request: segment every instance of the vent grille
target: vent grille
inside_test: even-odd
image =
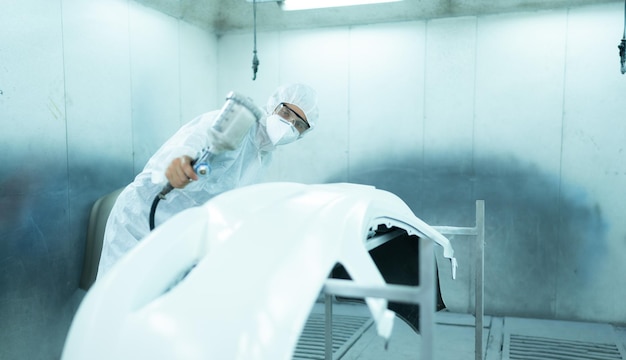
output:
[[[342,315],[333,314],[332,330],[333,334],[333,358],[337,359],[341,357],[371,325],[373,322],[372,318],[362,316]],[[311,314],[306,323],[298,342],[292,360],[316,359],[323,360],[325,357],[325,314]]]
[[[615,344],[556,339],[552,338],[510,334],[509,357],[510,360],[548,360],[552,359],[565,360],[624,360],[621,355],[620,351]]]

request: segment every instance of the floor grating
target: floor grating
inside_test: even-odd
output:
[[[549,360],[553,359],[562,360],[623,360],[619,349],[615,343],[599,343],[595,342],[567,340],[544,337],[521,335],[511,334],[510,337],[508,353],[508,359],[513,360]]]
[[[338,359],[351,347],[368,328],[372,325],[373,321],[370,317],[349,315],[341,315],[333,314],[332,333],[333,331],[333,358]],[[311,314],[298,341],[296,349],[294,353],[293,360],[317,359],[322,360],[325,358],[325,318],[324,314]]]

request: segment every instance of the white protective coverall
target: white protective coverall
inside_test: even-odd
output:
[[[204,114],[194,119],[179,129],[150,159],[141,173],[121,192],[112,209],[106,225],[101,256],[98,271],[98,277],[104,275],[115,263],[121,257],[150,232],[149,217],[152,202],[167,182],[165,171],[174,158],[186,155],[195,159],[204,147],[210,146],[209,130],[218,115],[219,109]],[[189,184],[183,189],[175,189],[168,194],[166,199],[160,201],[155,213],[155,226],[161,224],[175,214],[190,207],[199,206],[220,193],[257,182],[263,170],[271,161],[271,153],[275,148],[266,131],[265,116],[260,122],[253,125],[237,149],[217,154],[211,164],[211,171],[209,175]],[[302,109],[311,127],[308,131],[313,128],[318,116],[316,91],[305,85],[297,84],[280,86],[269,99],[266,105],[266,116],[272,113],[281,102],[295,105]]]

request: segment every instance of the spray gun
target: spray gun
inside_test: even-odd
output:
[[[226,95],[226,101],[217,116],[213,125],[209,130],[210,146],[203,149],[197,158],[192,161],[192,166],[196,174],[201,178],[208,176],[211,172],[211,164],[215,156],[225,151],[231,151],[237,149],[253,124],[261,119],[263,112],[255,105],[251,99],[232,91]],[[154,229],[154,215],[159,201],[165,198],[168,193],[174,189],[172,185],[168,183],[155,198],[152,204],[150,215],[150,230]]]
[[[210,166],[213,156],[225,151],[230,151],[234,150],[238,147],[252,125],[262,117],[263,113],[250,99],[231,91],[226,98],[226,102],[217,117],[217,119],[209,131],[211,145],[207,148],[203,149],[199,157],[192,164],[195,172],[200,176],[205,176],[209,174],[211,170]]]

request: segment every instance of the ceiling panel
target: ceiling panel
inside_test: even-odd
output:
[[[405,0],[393,3],[286,12],[282,11],[276,1],[260,0],[256,5],[256,21],[258,31],[296,29],[335,26],[368,24],[384,22],[404,21],[446,17],[489,14],[522,11],[531,11],[562,8],[603,3],[620,2],[615,0]],[[175,17],[219,33],[252,31],[254,22],[253,3],[248,0],[135,0],[138,2]]]

